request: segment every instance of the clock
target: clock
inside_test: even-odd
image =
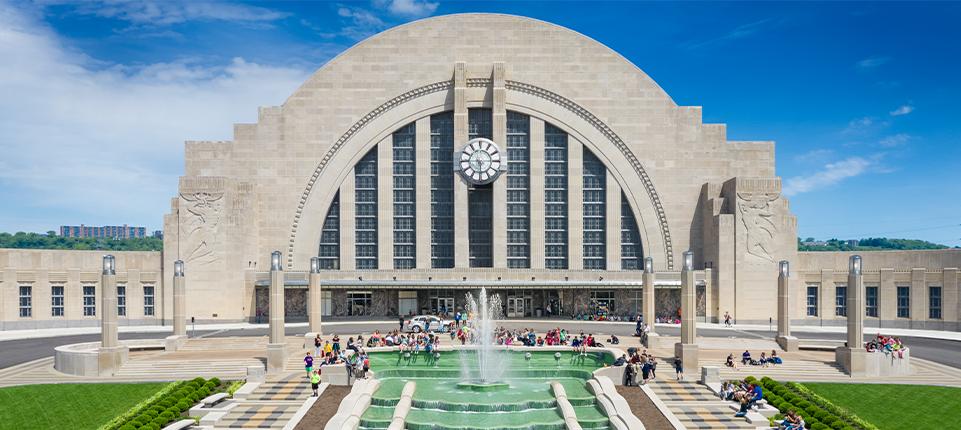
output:
[[[485,138],[476,138],[471,140],[458,152],[454,156],[454,168],[469,182],[475,185],[482,185],[491,183],[499,176],[501,172],[506,171],[506,157],[503,156],[498,147],[493,141]]]

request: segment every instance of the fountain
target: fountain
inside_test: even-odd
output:
[[[472,368],[469,355],[461,355],[462,382],[458,384],[458,387],[474,391],[495,391],[510,388],[503,380],[504,371],[507,367],[506,352],[495,347],[495,321],[500,318],[502,308],[499,295],[488,297],[486,288],[482,288],[476,301],[471,292],[466,295],[468,318],[467,327],[472,335],[471,344],[475,346],[477,364],[476,369]]]

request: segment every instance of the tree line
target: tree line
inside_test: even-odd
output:
[[[798,241],[798,251],[860,251],[883,250],[915,250],[938,249],[947,249],[947,246],[922,240],[910,239],[874,238],[858,239],[855,245],[846,240],[832,239],[819,243],[812,237],[807,238],[802,240],[799,236]]]
[[[141,238],[118,239],[108,238],[80,238],[59,236],[56,232],[50,231],[45,234],[18,232],[14,234],[8,233],[0,233],[0,248],[31,249],[91,250],[128,251],[159,251],[163,249],[163,239],[151,237]]]

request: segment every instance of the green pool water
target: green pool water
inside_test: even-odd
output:
[[[461,360],[465,360],[469,367],[476,362],[476,354],[472,351],[445,351],[437,361],[423,354],[406,358],[397,352],[379,352],[370,354],[371,369],[382,383],[373,396],[371,406],[362,417],[361,429],[386,429],[405,384],[413,380],[417,385],[412,401],[413,406],[406,420],[407,429],[414,430],[428,429],[433,430],[459,429],[478,430],[499,429],[562,430],[566,428],[550,386],[551,381],[556,381],[563,385],[580,423],[586,429],[608,429],[608,419],[597,406],[595,397],[587,390],[586,381],[592,377],[592,371],[611,363],[613,358],[609,354],[591,353],[586,357],[570,352],[561,352],[560,359],[555,359],[554,351],[504,351],[506,369],[503,383],[510,385],[506,389],[494,391],[476,391],[456,386],[462,381]],[[525,352],[532,352],[529,360],[525,358]]]

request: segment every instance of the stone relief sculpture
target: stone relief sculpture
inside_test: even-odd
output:
[[[185,254],[184,261],[191,264],[205,265],[216,261],[218,257],[210,245],[214,239],[214,235],[219,224],[223,207],[223,193],[194,192],[192,193],[181,193],[180,197],[187,203],[182,208],[184,216],[181,221],[182,237],[182,250]]]
[[[747,254],[771,262],[775,261],[771,254],[775,251],[775,239],[778,229],[774,221],[775,214],[771,206],[772,202],[778,199],[780,193],[754,193],[746,194],[738,193],[738,209],[740,213],[742,222],[746,230]]]

